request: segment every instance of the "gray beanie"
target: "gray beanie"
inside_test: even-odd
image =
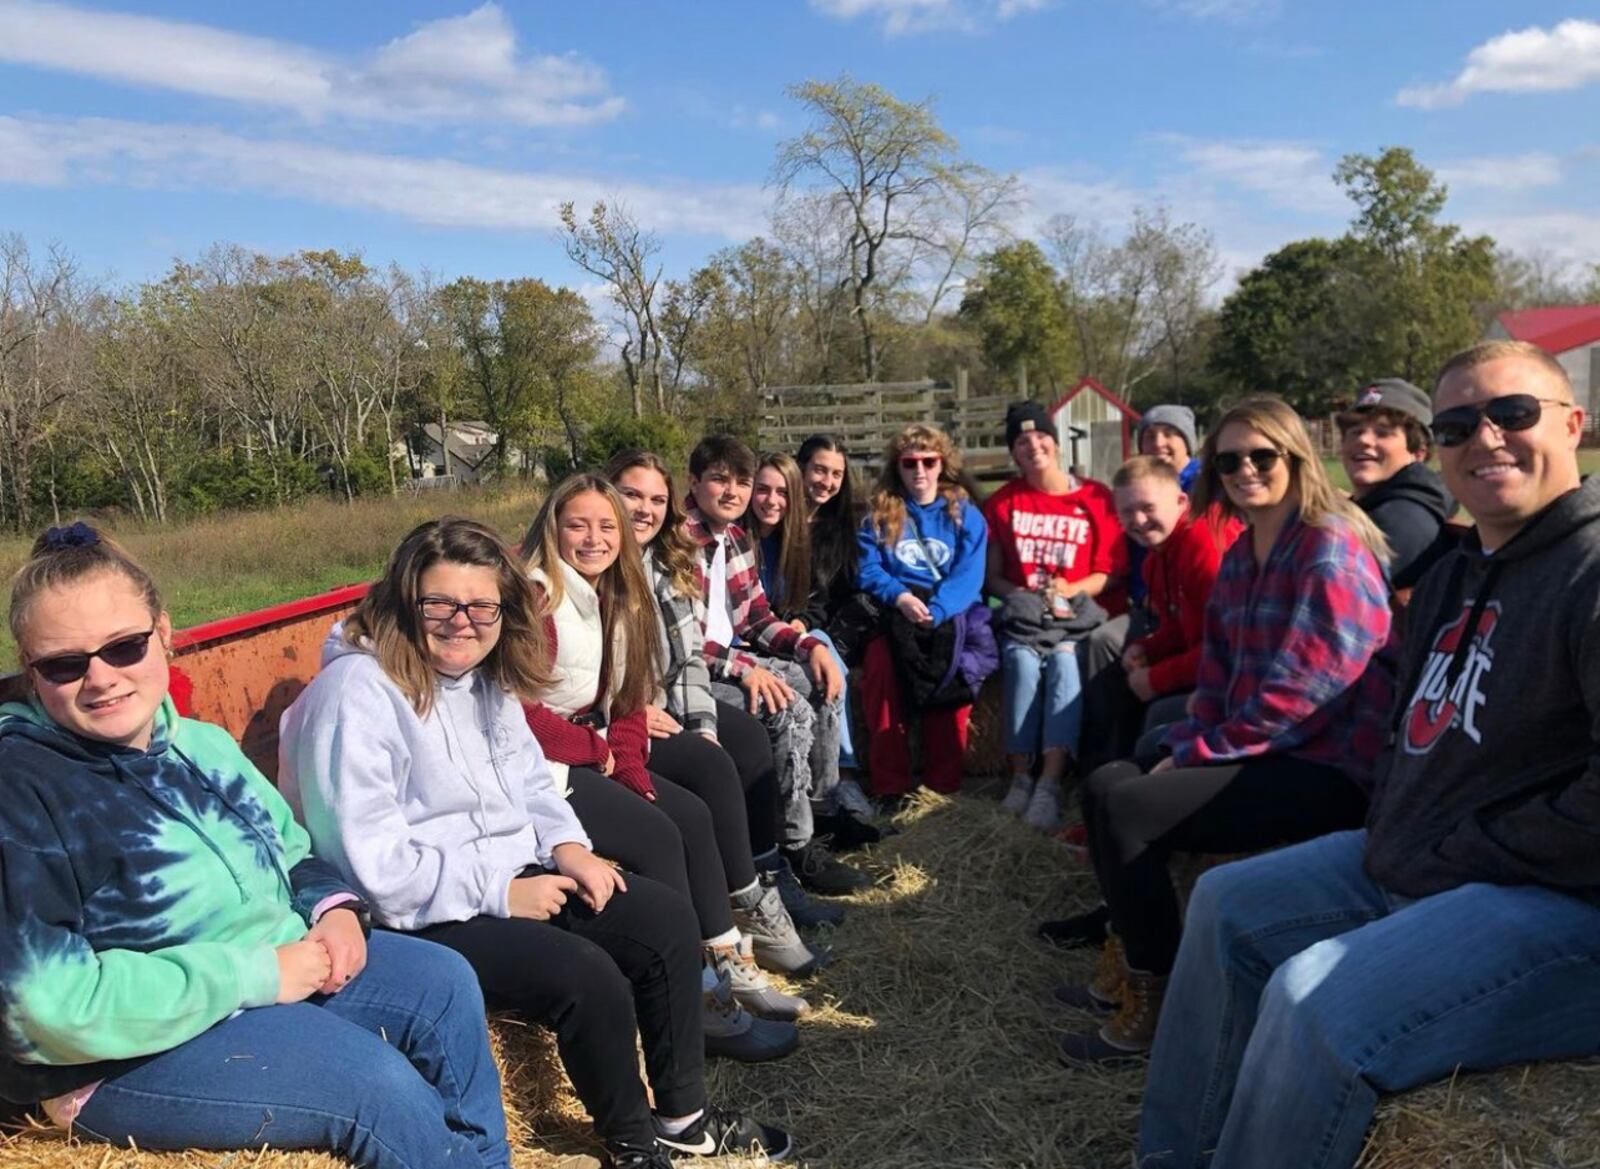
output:
[[[1164,404],[1152,407],[1143,413],[1139,426],[1139,438],[1146,427],[1156,424],[1166,425],[1180,432],[1188,446],[1188,453],[1191,458],[1198,454],[1199,446],[1195,417],[1193,410],[1186,406],[1174,404]]]

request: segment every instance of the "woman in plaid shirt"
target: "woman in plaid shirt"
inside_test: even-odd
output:
[[[1088,986],[1062,988],[1056,994],[1069,1005],[1119,1011],[1104,1027],[1062,1038],[1058,1052],[1068,1063],[1123,1058],[1148,1051],[1178,943],[1182,918],[1166,864],[1173,851],[1224,853],[1262,850],[1361,825],[1392,694],[1389,599],[1384,574],[1389,548],[1369,518],[1333,488],[1297,414],[1278,398],[1258,397],[1230,409],[1206,439],[1194,508],[1202,513],[1215,502],[1249,528],[1224,557],[1206,612],[1203,656],[1187,719],[1171,727],[1165,742],[1172,754],[1145,775],[1132,763],[1110,763],[1090,775],[1082,794],[1091,855],[1109,912],[1110,928],[1100,968]]]

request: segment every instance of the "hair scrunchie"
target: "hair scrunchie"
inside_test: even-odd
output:
[[[42,542],[44,547],[52,551],[83,547],[89,547],[100,543],[101,537],[95,529],[86,523],[79,521],[64,527],[51,527],[44,534]]]

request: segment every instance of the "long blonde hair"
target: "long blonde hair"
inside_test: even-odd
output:
[[[1335,488],[1313,446],[1300,416],[1286,402],[1274,396],[1262,395],[1246,399],[1229,409],[1209,431],[1200,451],[1201,469],[1193,494],[1192,514],[1199,515],[1217,503],[1225,514],[1245,521],[1246,515],[1229,498],[1215,465],[1217,441],[1227,427],[1237,423],[1261,434],[1286,457],[1290,478],[1290,490],[1299,496],[1299,518],[1310,526],[1326,526],[1334,517],[1348,525],[1382,565],[1392,561],[1392,552],[1385,537],[1365,512]]]
[[[426,648],[421,611],[421,577],[434,565],[444,563],[495,569],[501,604],[500,637],[479,668],[510,694],[525,702],[534,702],[550,686],[549,649],[538,598],[514,554],[498,536],[481,524],[455,516],[422,523],[408,534],[391,556],[383,574],[344,622],[342,638],[348,645],[367,643],[384,671],[423,718],[432,708],[437,682]]]
[[[944,498],[952,521],[959,522],[962,506],[970,497],[961,482],[962,460],[952,441],[940,427],[916,422],[906,427],[886,445],[883,466],[868,510],[872,529],[882,543],[892,546],[900,541],[906,518],[906,496],[898,465],[900,457],[908,451],[926,450],[941,456],[938,492]]]
[[[768,596],[775,610],[785,618],[792,617],[806,609],[812,586],[811,553],[811,535],[805,513],[807,505],[803,478],[798,462],[784,452],[764,454],[759,461],[756,474],[767,467],[777,471],[783,479],[788,499],[788,508],[778,527],[777,581],[782,592],[777,596]],[[752,509],[748,509],[739,524],[754,538],[759,561],[760,551],[759,526]]]
[[[662,526],[645,548],[655,556],[670,579],[673,590],[680,595],[691,597],[698,594],[699,586],[695,563],[696,547],[684,528],[684,513],[678,498],[673,477],[665,462],[656,453],[640,450],[625,450],[614,455],[604,468],[603,474],[614,486],[628,470],[643,468],[656,472],[662,477],[667,489],[666,515]]]
[[[540,568],[548,579],[546,603],[552,611],[561,605],[564,595],[558,528],[562,511],[577,496],[592,492],[601,495],[611,506],[617,519],[619,556],[593,584],[600,600],[603,645],[609,649],[614,643],[614,632],[621,627],[625,661],[609,663],[613,712],[628,716],[648,705],[657,690],[662,671],[656,610],[638,544],[633,538],[625,501],[606,477],[586,471],[570,476],[551,490],[529,528],[520,549],[529,570]]]

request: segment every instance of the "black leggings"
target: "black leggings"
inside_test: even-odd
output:
[[[651,771],[699,797],[709,811],[728,891],[744,889],[756,881],[744,795],[735,763],[727,751],[696,732],[684,730],[668,738],[652,740],[649,765]]]
[[[657,881],[688,898],[694,908],[703,940],[723,935],[734,928],[731,905],[711,812],[697,795],[652,772],[657,799],[650,802],[598,771],[585,767],[572,767],[569,772],[570,802],[598,854]]]
[[[1146,775],[1133,763],[1118,762],[1099,767],[1081,787],[1091,860],[1131,968],[1157,974],[1170,973],[1181,932],[1178,901],[1166,863],[1175,850],[1226,854],[1271,848],[1362,825],[1368,800],[1360,788],[1336,768],[1283,756],[1263,756],[1240,763],[1176,769]]]
[[[743,788],[751,849],[756,857],[776,850],[781,811],[778,776],[767,730],[761,721],[742,707],[717,701],[719,743],[732,759]]]
[[[654,881],[629,873],[627,893],[616,893],[598,915],[571,894],[562,911],[548,921],[483,917],[424,928],[417,935],[457,951],[474,967],[489,1005],[511,1009],[555,1030],[562,1061],[575,1090],[603,1140],[648,1146],[655,1140],[650,1111],[637,1071],[636,1032],[643,1045],[646,1069],[658,1112],[669,1117],[687,1116],[705,1104],[699,941],[691,908],[681,897]]]

